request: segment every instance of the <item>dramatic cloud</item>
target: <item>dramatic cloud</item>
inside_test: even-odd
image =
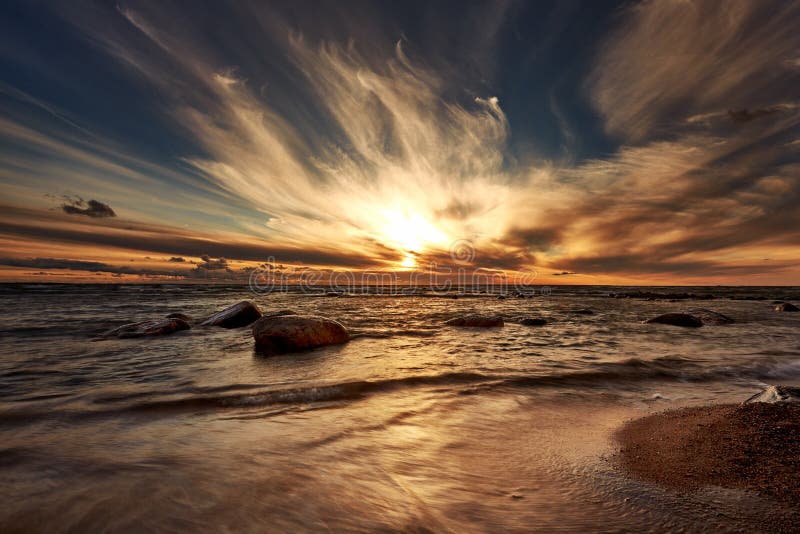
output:
[[[75,215],[83,215],[95,218],[116,217],[114,210],[108,205],[93,199],[86,201],[79,197],[72,198],[70,197],[65,197],[65,202],[60,206],[64,213]]]
[[[551,81],[544,106],[564,138],[563,152],[547,154],[535,142],[549,133],[526,108],[527,86],[501,85],[487,68],[514,9],[500,5],[469,12],[469,21],[486,21],[467,28],[482,50],[467,46],[469,61],[460,61],[369,21],[372,11],[357,15],[346,9],[302,24],[277,6],[235,4],[225,9],[241,28],[241,39],[221,36],[192,14],[135,2],[64,15],[118,68],[158,97],[160,115],[174,136],[174,165],[130,153],[102,136],[82,137],[70,115],[16,91],[15,98],[57,120],[58,128],[43,129],[13,117],[0,120],[3,138],[31,151],[4,152],[3,174],[16,184],[9,192],[24,200],[30,180],[46,183],[51,175],[67,176],[98,198],[106,198],[133,220],[119,220],[107,204],[79,199],[62,206],[65,213],[109,218],[101,228],[82,217],[48,218],[33,210],[0,216],[0,236],[22,248],[45,242],[167,255],[171,264],[201,258],[187,276],[224,277],[241,271],[230,266],[237,261],[304,263],[320,267],[407,268],[453,264],[453,243],[471,243],[470,264],[491,269],[545,272],[589,282],[592,276],[706,278],[769,274],[784,282],[799,274],[794,264],[800,252],[800,102],[795,88],[800,86],[800,7],[796,2],[733,0],[724,4],[698,0],[650,0],[626,5],[615,14],[612,30],[585,45],[591,57],[577,82],[585,113],[555,90],[562,82]],[[580,143],[602,147],[583,155],[570,153]],[[588,139],[595,120],[598,139]]]
[[[596,107],[605,117],[608,131],[623,138],[640,141],[658,134],[682,118],[721,109],[770,109],[798,96],[789,89],[800,81],[800,71],[790,66],[797,58],[800,36],[796,29],[800,14],[800,4],[778,0],[732,0],[726,3],[723,14],[718,2],[701,0],[648,0],[632,5],[624,15],[622,22],[602,48],[590,79],[591,97]]]

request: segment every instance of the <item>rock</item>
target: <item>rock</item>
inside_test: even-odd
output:
[[[507,298],[506,295],[500,294],[499,296],[498,294],[496,298],[500,300],[503,300]]]
[[[594,313],[592,310],[588,309],[579,309],[575,310],[571,310],[567,313],[582,315],[593,315]]]
[[[685,313],[696,317],[700,319],[704,325],[718,325],[731,324],[735,323],[734,319],[723,314],[710,310],[702,308],[687,309]]]
[[[757,403],[767,403],[800,402],[800,388],[796,387],[780,386],[769,386],[761,392],[752,396],[745,401],[744,404]]]
[[[276,312],[272,312],[264,314],[263,313],[263,317],[276,317],[292,315],[298,315],[295,311],[284,309],[285,310],[280,310]]]
[[[184,321],[190,324],[193,320],[191,317],[185,314],[181,313],[171,313],[166,316],[167,319],[179,319]]]
[[[262,317],[262,313],[256,304],[250,301],[242,301],[238,303],[214,314],[204,320],[201,324],[203,326],[219,326],[225,328],[235,328],[247,326]]]
[[[800,311],[800,308],[790,303],[785,302],[774,307],[775,311],[782,312],[796,312]]]
[[[547,320],[540,318],[524,318],[519,320],[519,325],[532,326],[542,326],[547,324]]]
[[[504,322],[502,318],[497,316],[483,316],[475,314],[451,319],[444,323],[449,326],[468,327],[500,327],[504,326]]]
[[[333,320],[316,316],[282,315],[261,318],[253,324],[252,329],[257,351],[263,354],[270,355],[302,351],[322,346],[346,343],[350,339],[350,335],[344,326]]]
[[[692,315],[685,313],[668,313],[643,321],[647,324],[663,324],[686,327],[699,327],[703,326],[702,320]]]
[[[162,319],[150,320],[126,324],[106,332],[97,337],[101,339],[108,338],[133,338],[154,336],[171,334],[178,331],[190,329],[191,327],[189,323],[179,318]]]

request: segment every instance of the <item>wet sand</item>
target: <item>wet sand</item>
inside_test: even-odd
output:
[[[800,507],[800,404],[777,404],[755,403],[743,405],[723,405],[678,409],[652,415],[630,422],[617,432],[616,437],[620,445],[618,459],[627,472],[635,477],[647,480],[680,492],[693,491],[705,486],[712,486],[751,491],[794,508]]]

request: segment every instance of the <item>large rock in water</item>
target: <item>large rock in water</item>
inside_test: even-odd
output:
[[[270,355],[301,351],[327,345],[341,344],[350,340],[349,334],[345,327],[336,321],[318,316],[282,315],[261,318],[253,324],[252,329],[257,352]]]
[[[493,316],[484,316],[475,314],[451,319],[444,323],[449,326],[468,327],[500,327],[504,326],[504,321],[501,317]]]
[[[191,327],[189,323],[181,319],[175,318],[160,319],[144,321],[126,324],[106,332],[98,336],[99,339],[110,338],[133,338],[154,336],[171,334],[178,331],[190,329]]]
[[[167,319],[178,319],[188,322],[186,323],[190,323],[194,320],[188,315],[183,313],[177,312],[175,313],[171,313],[166,316]]]
[[[710,310],[702,308],[693,308],[686,310],[686,313],[700,319],[704,325],[717,325],[732,324],[735,322],[732,318],[720,313]]]
[[[242,301],[238,303],[212,315],[206,319],[200,324],[203,326],[219,326],[225,328],[235,328],[247,326],[251,324],[262,317],[262,313],[256,304],[250,301]]]
[[[643,321],[648,324],[664,324],[685,327],[699,327],[703,326],[702,320],[695,316],[685,313],[668,313]]]
[[[800,308],[790,303],[785,302],[775,306],[775,311],[782,312],[796,312],[800,311]]]
[[[761,392],[751,397],[744,402],[744,404],[757,403],[767,403],[800,402],[800,388],[796,387],[780,386],[769,386]]]

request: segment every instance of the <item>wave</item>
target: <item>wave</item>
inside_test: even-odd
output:
[[[370,338],[383,339],[395,337],[434,337],[440,333],[438,329],[432,328],[408,328],[404,329],[385,329],[369,331],[354,331],[351,336],[351,339],[364,338]]]
[[[267,389],[255,384],[242,384],[196,390],[190,395],[177,398],[158,398],[159,392],[96,398],[89,409],[71,412],[52,410],[38,412],[17,410],[0,414],[0,423],[29,422],[36,419],[57,417],[62,418],[106,417],[126,414],[216,410],[220,409],[266,407],[274,405],[300,405],[356,401],[372,395],[407,389],[426,387],[458,388],[456,394],[474,394],[505,389],[558,388],[589,389],[597,388],[618,389],[648,381],[709,382],[732,379],[746,379],[755,380],[796,377],[800,375],[800,361],[763,361],[708,369],[698,362],[679,358],[659,358],[649,361],[632,358],[621,362],[598,364],[594,370],[535,375],[498,375],[470,372],[455,372],[375,380],[367,380],[274,389]]]

